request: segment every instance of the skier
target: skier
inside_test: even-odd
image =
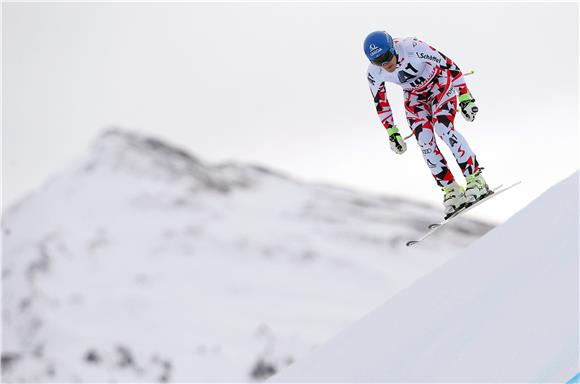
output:
[[[473,121],[478,110],[474,99],[468,89],[461,71],[453,61],[437,50],[417,38],[393,38],[385,31],[376,31],[369,34],[364,41],[364,51],[370,62],[367,73],[367,77],[378,115],[387,131],[391,148],[397,155],[406,152],[406,144],[393,120],[392,112],[386,94],[385,81],[397,84],[403,88],[407,121],[421,148],[423,156],[438,186],[442,188],[444,195],[445,218],[449,217],[464,207],[483,198],[491,192],[483,177],[474,153],[463,136],[455,129],[454,124],[457,105],[456,91],[459,95],[459,104],[462,114],[467,121]],[[450,148],[467,181],[466,190],[457,183],[436,143],[434,133],[438,135]]]

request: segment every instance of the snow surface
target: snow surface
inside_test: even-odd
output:
[[[476,382],[564,383],[579,373],[579,323],[578,172],[546,192],[508,221],[488,233],[451,260],[389,300],[383,305],[314,352],[272,378],[272,382]]]
[[[115,130],[103,134],[87,155],[3,215],[3,310],[2,373],[4,381],[50,382],[93,381],[238,381],[261,380],[301,357],[401,289],[449,259],[457,251],[490,229],[490,225],[464,219],[431,239],[428,247],[409,249],[403,243],[424,233],[426,225],[440,217],[442,209],[399,198],[381,197],[330,186],[307,184],[259,167],[234,163],[211,166],[167,143],[131,132]]]

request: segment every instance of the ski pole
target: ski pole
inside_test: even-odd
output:
[[[468,76],[473,74],[476,72],[473,70],[472,70],[468,71],[469,72],[463,74],[463,76]],[[404,141],[405,141],[413,136],[413,132],[411,132],[408,136],[404,137]]]

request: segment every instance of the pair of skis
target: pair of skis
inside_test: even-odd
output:
[[[405,245],[409,247],[421,242],[432,235],[445,226],[453,221],[458,217],[488,200],[518,185],[522,182],[519,181],[506,187],[500,185],[493,189],[492,192],[485,197],[460,210],[450,217],[438,223],[433,223],[428,226],[429,231],[417,240],[412,240],[407,242]]]

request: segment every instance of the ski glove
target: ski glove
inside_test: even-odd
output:
[[[406,150],[406,144],[404,140],[401,135],[400,135],[397,127],[393,126],[392,128],[387,129],[387,132],[389,136],[390,147],[395,153],[400,154],[404,153]]]
[[[475,100],[468,91],[467,93],[459,96],[459,103],[463,117],[469,122],[471,122],[475,119],[475,115],[478,113],[478,108],[475,104]]]

